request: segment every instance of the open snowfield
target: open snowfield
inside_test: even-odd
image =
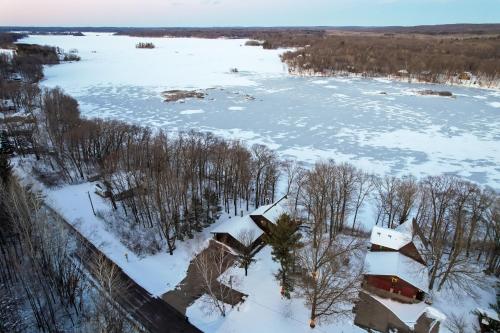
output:
[[[84,37],[64,36],[30,36],[21,42],[44,44],[58,46],[66,50],[77,49],[83,61],[53,66],[45,69],[47,86],[60,86],[78,99],[84,116],[111,118],[173,131],[194,129],[213,132],[224,137],[240,139],[250,144],[263,143],[276,150],[284,157],[293,157],[311,164],[320,158],[348,161],[368,171],[379,173],[426,175],[448,172],[459,174],[473,181],[500,190],[500,92],[491,90],[440,85],[411,84],[383,79],[295,77],[288,75],[278,56],[283,50],[264,50],[258,47],[244,46],[245,40],[174,38],[136,38],[106,34],[88,34]],[[188,100],[183,103],[163,103],[159,92],[169,89],[207,89],[207,98],[200,100]],[[446,90],[453,92],[455,98],[419,95],[415,92],[423,89]],[[140,41],[151,41],[156,45],[156,49],[136,49],[134,45]],[[230,68],[238,67],[239,73],[231,73]]]

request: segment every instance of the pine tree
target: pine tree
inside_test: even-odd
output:
[[[0,154],[0,184],[7,185],[12,174],[12,167],[10,164],[8,157],[4,154]]]
[[[288,214],[282,214],[279,218],[275,226],[270,234],[265,236],[265,241],[272,246],[272,259],[280,264],[280,268],[276,276],[277,279],[281,281],[281,294],[287,298],[290,298],[290,294],[293,290],[293,282],[289,276],[292,269],[296,250],[302,247],[301,238],[301,234],[297,232],[297,224],[292,220]]]

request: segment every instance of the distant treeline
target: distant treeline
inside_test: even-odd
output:
[[[500,51],[500,36],[484,38],[418,38],[410,36],[356,35],[330,35],[325,37],[309,40],[309,46],[285,53],[282,57],[283,61],[287,63],[293,71],[306,73],[310,72],[328,75],[337,72],[349,72],[369,75],[398,75],[402,71],[409,76],[414,76],[422,80],[432,82],[439,82],[445,80],[454,75],[459,75],[464,72],[470,72],[483,80],[490,81],[497,80],[500,73],[500,62],[498,58]],[[289,46],[290,40],[271,40],[267,42],[273,46]]]
[[[17,33],[0,33],[0,47],[5,47],[10,45],[16,42],[20,39],[25,37],[28,35]]]
[[[50,64],[58,64],[59,60],[57,48],[53,47],[27,44],[14,44],[16,45],[8,44],[9,48],[15,48],[16,52],[11,60],[7,55],[0,55],[0,80],[7,80],[13,76],[11,75],[20,75],[25,81],[34,83],[37,82],[43,78],[43,65]],[[5,39],[10,37],[3,37],[10,34],[4,34],[0,33],[0,39],[4,38]],[[18,39],[18,35],[16,35],[11,38]]]

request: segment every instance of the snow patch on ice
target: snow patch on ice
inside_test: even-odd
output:
[[[189,109],[191,110],[186,110],[180,111],[180,114],[185,115],[200,114],[205,112],[204,110],[200,109]]]
[[[246,109],[246,107],[238,106],[232,106],[228,107],[228,110],[233,111],[242,111]]]

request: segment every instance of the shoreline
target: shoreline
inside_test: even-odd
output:
[[[452,87],[456,87],[480,89],[498,92],[500,92],[500,79],[494,84],[485,86],[485,85],[448,80],[441,82],[431,82],[423,80],[420,80],[414,77],[403,77],[392,75],[366,75],[341,71],[337,71],[330,73],[325,73],[310,71],[297,71],[284,62],[283,63],[288,66],[288,73],[291,77],[330,78],[347,78],[370,79],[383,79],[395,82],[414,84],[440,85]],[[473,81],[472,79],[467,81]]]

